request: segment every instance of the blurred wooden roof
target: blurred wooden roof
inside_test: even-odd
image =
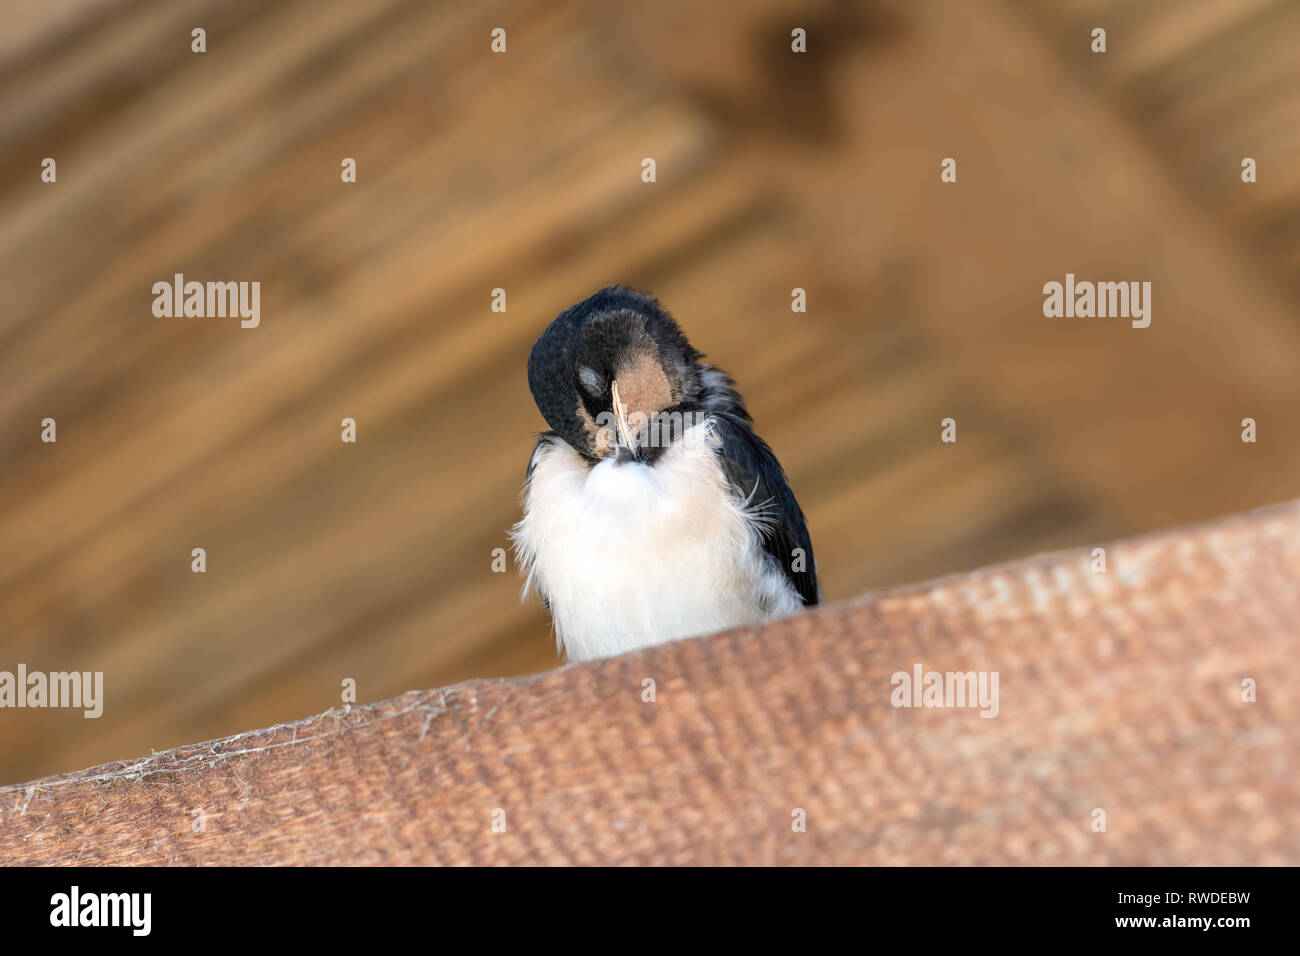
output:
[[[469,677],[527,673],[556,663],[545,611],[519,599],[518,575],[491,573],[492,549],[503,547],[538,418],[522,372],[530,343],[559,310],[613,280],[655,292],[698,346],[735,376],[808,514],[827,598],[1287,499],[1300,487],[1300,166],[1299,7],[1267,2],[1010,2],[483,4],[107,0],[53,13],[37,3],[7,9],[0,70],[0,668],[104,670],[107,707],[97,722],[66,712],[0,712],[0,782],[19,780],[295,718],[338,704],[340,680],[354,677],[362,702]],[[1041,286],[1066,275],[1153,282],[1153,325],[1043,318]],[[262,325],[152,317],[152,284],[178,272],[195,279],[261,281]],[[1089,53],[1089,30],[1108,27],[1108,53]],[[789,53],[791,27],[808,29],[809,53]],[[1240,183],[1240,157],[1257,158],[1259,183]],[[489,30],[507,28],[508,53],[489,53]],[[341,418],[358,420],[359,443],[339,442]],[[58,159],[58,184],[38,181],[44,156]],[[958,183],[938,182],[944,156],[958,159]],[[958,443],[939,443],[939,421],[957,419]],[[359,182],[340,183],[342,157],[356,157]],[[808,313],[790,312],[791,288],[808,289]],[[58,420],[58,444],[39,443],[44,417]],[[1238,440],[1246,416],[1260,423],[1258,444]],[[190,53],[192,27],[207,29],[207,54]],[[207,549],[208,573],[190,573],[193,547]],[[644,156],[657,159],[658,183],[640,182]],[[489,310],[495,287],[507,289],[508,312]]]

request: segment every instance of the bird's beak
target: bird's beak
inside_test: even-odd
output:
[[[625,406],[621,403],[617,381],[611,383],[612,404],[618,430],[624,444],[635,461],[641,461],[641,455],[629,428],[626,419]]]

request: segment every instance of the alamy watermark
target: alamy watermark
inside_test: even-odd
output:
[[[171,282],[165,281],[155,282],[151,288],[154,295],[153,314],[157,317],[186,317],[209,318],[239,317],[241,328],[257,328],[260,324],[260,281],[201,282],[186,281],[183,274],[175,273]]]
[[[624,420],[629,436],[638,448],[665,448],[675,445],[691,448],[705,441],[711,433],[710,416],[703,411],[661,411],[652,416],[640,411],[625,412]],[[611,447],[625,444],[616,413],[612,410],[599,412],[595,419],[598,445]]]
[[[931,708],[958,707],[979,708],[981,718],[995,718],[999,712],[999,672],[974,671],[962,672],[924,671],[920,663],[914,665],[912,673],[897,671],[891,677],[891,704],[896,708],[919,707]]]
[[[81,892],[79,885],[72,885],[68,893],[56,893],[50,897],[51,910],[49,921],[52,927],[122,927],[131,929],[133,936],[148,936],[151,931],[151,910],[152,896],[151,892],[110,893]]]
[[[85,718],[99,718],[103,710],[103,672],[52,672],[28,671],[25,664],[19,664],[16,672],[0,671],[0,708],[83,708]]]
[[[1070,317],[1129,318],[1133,328],[1147,328],[1151,323],[1151,282],[1106,282],[1076,281],[1073,273],[1066,273],[1064,284],[1054,281],[1045,282],[1042,290],[1044,295],[1043,314],[1047,317]]]

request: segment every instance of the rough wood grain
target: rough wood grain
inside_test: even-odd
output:
[[[1089,551],[1067,552],[875,594],[771,624],[519,679],[470,682],[0,790],[0,856],[5,863],[282,864],[435,863],[1295,864],[1300,861],[1300,788],[1295,770],[1297,640],[1300,616],[1300,502],[1108,547],[1108,572],[1093,573]],[[986,720],[974,710],[894,709],[889,676],[919,663],[928,670],[1000,672],[1000,713]],[[1258,702],[1242,702],[1241,681],[1257,680]],[[1090,829],[1094,807],[1107,811],[1107,832]],[[807,832],[792,832],[794,809],[807,811]],[[644,679],[656,681],[656,701],[643,701]],[[492,831],[496,810],[505,811],[505,832]]]

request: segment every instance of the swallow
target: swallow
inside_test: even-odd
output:
[[[537,591],[552,615],[558,651],[570,661],[582,661],[791,614],[820,601],[812,547],[805,518],[774,453],[753,429],[751,417],[731,378],[692,347],[673,318],[653,297],[615,284],[564,311],[549,324],[531,350],[526,371],[532,396],[549,429],[539,435],[525,473],[521,520],[510,530],[517,561],[525,577],[524,594]]]

